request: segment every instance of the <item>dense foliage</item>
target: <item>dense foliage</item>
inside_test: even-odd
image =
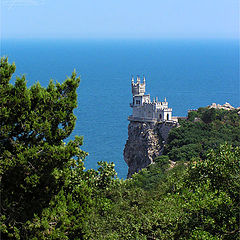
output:
[[[159,156],[152,165],[127,180],[119,180],[116,176],[113,163],[99,162],[99,170],[84,170],[84,160],[87,153],[81,150],[82,138],[78,137],[67,143],[63,142],[71,133],[74,127],[75,121],[73,110],[77,105],[76,89],[80,81],[75,72],[61,84],[50,82],[47,88],[43,88],[39,83],[27,89],[24,76],[16,79],[15,85],[10,84],[11,77],[15,70],[14,64],[9,64],[7,58],[2,58],[0,68],[0,166],[1,188],[1,211],[0,226],[2,239],[239,239],[240,159],[239,138],[239,117],[234,111],[230,112],[202,109],[189,115],[189,121],[183,121],[181,127],[174,129],[170,135],[170,140],[166,150],[167,155]],[[174,167],[169,159],[179,162]],[[232,145],[224,143],[228,140]]]
[[[100,163],[99,171],[90,170],[85,172],[83,161],[87,154],[79,148],[82,144],[82,137],[77,137],[66,144],[64,140],[70,135],[74,127],[76,118],[73,113],[73,109],[77,107],[77,97],[76,90],[80,81],[75,72],[61,84],[50,82],[47,88],[42,87],[38,83],[27,89],[25,77],[17,78],[14,86],[10,82],[11,77],[15,70],[15,64],[9,65],[7,58],[2,58],[0,68],[0,149],[1,199],[1,235],[3,239],[11,238],[22,239],[32,238],[39,239],[65,239],[84,238],[90,231],[86,225],[86,220],[96,204],[102,204],[99,198],[97,203],[93,200],[99,189],[105,188],[111,185],[112,179],[115,174],[112,164]]]
[[[216,109],[200,108],[196,111],[190,112],[187,120],[180,121],[181,127],[173,129],[170,133],[168,139],[168,143],[165,148],[164,154],[168,155],[171,160],[178,161],[189,161],[193,157],[197,157],[206,158],[207,151],[212,148],[213,149],[226,142],[230,143],[234,146],[240,146],[240,118],[236,110],[229,111],[222,109]]]
[[[121,183],[118,187],[112,190],[110,198],[112,203],[111,208],[100,214],[96,211],[94,219],[90,224],[91,228],[96,230],[93,234],[93,239],[239,239],[239,214],[240,208],[239,204],[240,184],[239,167],[240,152],[240,148],[234,148],[228,145],[223,145],[215,151],[209,151],[205,160],[193,160],[188,165],[184,164],[179,164],[175,167],[171,169],[169,165],[162,165],[160,161],[150,166],[138,174],[135,174],[133,178]]]

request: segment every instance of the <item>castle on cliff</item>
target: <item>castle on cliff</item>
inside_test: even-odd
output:
[[[131,82],[133,100],[130,104],[133,110],[132,115],[128,117],[129,122],[130,121],[151,122],[170,122],[172,123],[177,122],[177,117],[173,117],[172,114],[172,108],[168,108],[168,103],[165,98],[164,102],[158,101],[157,97],[151,101],[150,96],[150,94],[145,94],[146,81],[144,76],[143,78],[143,82],[142,84],[139,76],[137,76],[137,81],[135,84],[134,77],[132,77],[132,84]]]

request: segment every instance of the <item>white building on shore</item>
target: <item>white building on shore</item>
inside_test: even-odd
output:
[[[135,84],[133,76],[132,78],[132,92],[133,100],[130,104],[133,110],[132,115],[128,117],[128,120],[132,121],[153,122],[177,122],[177,117],[173,117],[172,114],[172,108],[168,108],[168,103],[165,98],[163,102],[160,101],[156,98],[151,101],[150,96],[150,94],[145,94],[146,81],[144,76],[143,78],[143,82],[142,84],[139,76],[137,77],[137,81]]]

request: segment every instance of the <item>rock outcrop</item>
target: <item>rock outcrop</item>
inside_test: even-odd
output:
[[[229,110],[238,110],[238,114],[240,115],[240,107],[236,108],[234,108],[234,107],[229,104],[231,103],[226,102],[226,103],[222,105],[214,103],[213,103],[209,106],[207,107],[210,108],[220,109]]]
[[[156,123],[144,122],[130,121],[128,128],[128,139],[125,146],[124,151],[124,159],[128,166],[128,178],[130,178],[132,174],[138,172],[142,169],[153,163],[155,158],[161,154],[163,150],[164,142],[166,142],[169,132],[171,128],[177,125],[177,123]]]
[[[211,108],[220,109],[231,110],[236,109],[227,102],[226,103],[222,105],[214,103],[213,103],[209,106],[207,107]]]

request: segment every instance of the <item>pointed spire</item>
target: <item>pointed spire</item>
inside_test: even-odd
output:
[[[137,83],[140,83],[140,78],[141,77],[137,76]]]
[[[132,74],[132,85],[134,82],[134,78]]]
[[[166,96],[165,98],[165,103],[166,101]]]
[[[143,74],[143,82],[145,85],[145,76]]]

